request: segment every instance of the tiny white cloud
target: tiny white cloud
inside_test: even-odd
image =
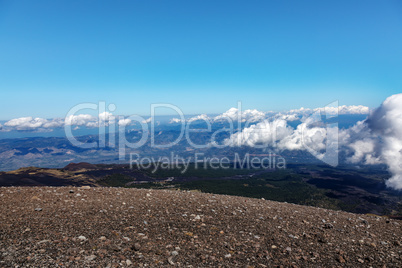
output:
[[[64,121],[65,125],[69,125],[84,126],[92,122],[97,122],[97,118],[89,114],[79,114],[77,115],[71,115],[67,117],[66,117]]]
[[[174,123],[180,123],[183,121],[179,118],[172,118],[169,123],[171,124]]]
[[[266,119],[266,113],[259,111],[255,109],[249,109],[242,111],[240,111],[236,108],[230,108],[229,110],[213,118],[214,121],[220,121],[225,120],[236,121],[240,120],[240,122],[247,122],[245,121],[252,122],[256,122],[264,120],[265,117]]]
[[[118,125],[121,126],[126,126],[128,125],[133,121],[131,120],[127,118],[128,119],[121,119],[118,121]]]
[[[189,119],[188,118],[188,122],[201,121],[209,121],[211,118],[205,114],[201,114],[201,115],[196,116]]]
[[[142,123],[146,124],[152,122],[152,117],[151,117],[147,119],[142,121]]]

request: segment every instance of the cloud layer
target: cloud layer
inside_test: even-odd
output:
[[[341,114],[365,114],[369,112],[368,108],[363,106],[342,106],[338,109],[331,107],[319,108],[311,110],[303,108],[283,114],[277,114],[263,121],[245,128],[241,131],[233,134],[224,141],[227,146],[236,146],[269,147],[277,151],[286,150],[306,150],[325,162],[334,160],[328,152],[336,153],[343,152],[347,157],[347,162],[371,165],[375,164],[386,164],[392,176],[386,183],[388,187],[401,190],[402,186],[402,94],[397,94],[388,98],[364,120],[347,129],[339,129],[337,125],[325,125],[321,120],[321,115]],[[294,128],[288,126],[288,121],[298,120],[302,115],[301,123]]]
[[[244,122],[253,123],[260,122],[264,120],[278,119],[282,119],[288,121],[293,121],[300,120],[302,117],[311,115],[317,112],[322,112],[324,111],[329,114],[337,114],[341,115],[352,114],[368,115],[370,111],[369,107],[360,105],[356,106],[355,105],[349,106],[344,105],[342,106],[336,107],[314,108],[316,109],[305,108],[295,109],[283,112],[271,112],[273,111],[265,112],[259,111],[255,109],[249,109],[241,111],[237,108],[231,108],[225,112],[221,114],[214,117],[211,117],[204,114],[198,115],[185,120],[187,122],[201,121],[218,122],[229,122],[227,121],[236,122]],[[182,120],[178,118],[174,118],[170,120],[170,123],[181,123]]]
[[[385,100],[382,105],[371,114],[366,123],[368,127],[374,135],[378,136],[377,143],[373,145],[374,149],[381,158],[388,166],[392,176],[387,182],[387,186],[397,189],[402,189],[402,94],[398,94],[390,97]]]

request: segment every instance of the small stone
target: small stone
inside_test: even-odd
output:
[[[74,190],[69,190],[69,193],[74,193]]]
[[[141,247],[142,246],[138,243],[135,243],[134,245],[134,249],[135,251],[139,251]]]
[[[357,262],[364,263],[364,260],[359,258],[358,260],[359,261]]]
[[[291,252],[292,250],[290,247],[286,247],[286,251]]]
[[[42,208],[38,208],[40,207],[36,208],[35,207],[35,211],[42,211]]]
[[[87,261],[91,261],[95,259],[96,259],[96,255],[92,255],[88,256],[85,256],[85,260]]]
[[[83,189],[87,190],[91,188],[90,186],[82,186],[81,189]]]
[[[104,241],[108,239],[104,236],[102,236],[98,239],[102,241]]]
[[[199,215],[195,215],[197,216],[193,219],[196,220],[201,220],[201,217]]]
[[[338,261],[341,263],[345,263],[345,258],[344,260],[343,256],[338,256]]]
[[[231,256],[231,254],[227,254],[226,253],[225,258],[230,258]]]
[[[84,236],[79,236],[78,239],[82,241],[84,241],[88,239]]]
[[[41,244],[50,242],[50,240],[43,240],[41,241],[40,241],[36,244]]]
[[[173,256],[177,256],[179,253],[176,251],[172,251],[171,254]]]
[[[131,265],[132,265],[132,261],[128,259],[127,258],[126,263],[128,266]]]
[[[272,245],[271,247],[272,249],[276,249],[278,247],[276,245]]]
[[[174,265],[176,264],[173,262],[173,258],[171,255],[168,259],[169,264]]]

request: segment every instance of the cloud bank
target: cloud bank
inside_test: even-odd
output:
[[[292,110],[285,114],[278,114],[254,125],[247,127],[232,135],[224,141],[227,146],[235,146],[268,147],[277,151],[286,150],[305,150],[324,161],[329,159],[328,150],[336,148],[336,153],[342,152],[347,156],[346,160],[351,163],[372,165],[373,164],[386,164],[392,176],[386,183],[390,188],[402,190],[402,94],[397,94],[388,98],[364,120],[347,129],[339,129],[337,125],[325,125],[321,120],[321,114],[327,115],[336,114],[339,110],[339,114],[365,114],[369,112],[368,108],[364,106],[342,106],[338,108],[330,107],[311,109],[302,108],[298,110]],[[287,122],[297,120],[301,117],[302,122],[293,129]]]
[[[13,128],[17,130],[32,130],[42,128],[46,129],[51,128],[59,127],[63,126],[63,123],[61,119],[57,119],[49,120],[41,118],[26,117],[23,117],[19,118],[13,119],[5,123],[4,122],[4,126]]]
[[[316,109],[305,108],[295,109],[287,111],[281,112],[275,112],[271,111],[265,112],[254,109],[249,109],[242,111],[237,108],[231,108],[225,112],[214,117],[211,117],[205,114],[198,115],[185,120],[185,122],[191,122],[204,120],[212,123],[215,122],[222,122],[226,121],[237,122],[237,121],[242,122],[255,123],[267,120],[276,118],[281,119],[288,121],[293,121],[300,120],[302,117],[311,115],[317,112],[324,112],[324,109],[327,114],[352,115],[351,114],[358,115],[368,115],[370,111],[369,107],[360,105],[354,105],[350,106],[342,105],[343,106],[336,107],[314,108]],[[169,123],[182,123],[182,120],[178,118],[172,118]]]
[[[402,94],[397,94],[386,99],[381,106],[372,113],[366,122],[367,125],[374,135],[378,136],[377,144],[373,145],[376,151],[381,157],[382,161],[387,164],[392,175],[392,176],[387,182],[387,186],[397,189],[402,189]]]

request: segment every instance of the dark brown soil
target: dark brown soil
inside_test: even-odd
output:
[[[30,266],[35,267],[120,267],[133,266],[164,267],[168,266],[191,267],[293,267],[339,267],[343,266],[402,267],[401,221],[373,216],[361,215],[256,199],[177,191],[112,188],[36,187],[10,187],[0,189],[0,267]]]

